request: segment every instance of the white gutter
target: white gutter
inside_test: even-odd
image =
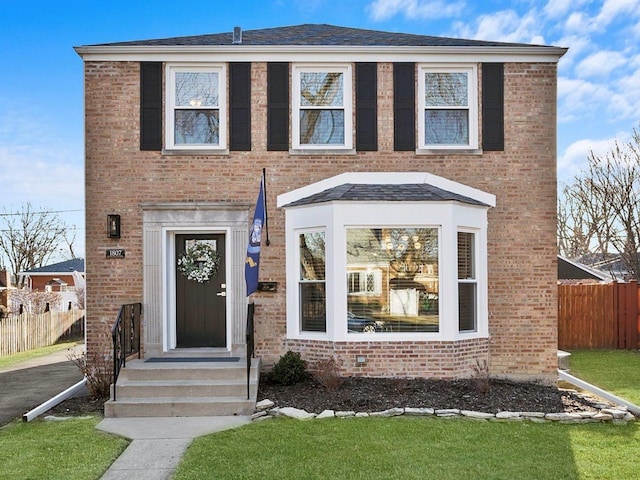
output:
[[[37,407],[26,413],[22,417],[24,422],[29,422],[49,410],[63,401],[74,396],[84,388],[86,384],[86,378],[83,378],[82,380]]]
[[[357,55],[358,61],[397,61],[404,57],[409,57],[418,62],[439,61],[451,57],[449,61],[536,62],[548,62],[555,63],[567,52],[567,48],[550,46],[381,46],[341,46],[319,45],[158,45],[105,45],[78,46],[73,49],[86,61],[111,61],[124,60],[139,61],[148,60],[171,61],[211,61],[222,58],[235,60],[272,61],[315,61],[323,58],[327,61],[340,61],[352,59]]]
[[[580,388],[588,391],[617,405],[622,405],[626,407],[629,412],[633,413],[636,417],[640,417],[640,407],[621,398],[584,381],[562,370],[558,370],[559,378]]]

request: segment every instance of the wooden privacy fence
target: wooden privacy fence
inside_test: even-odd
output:
[[[52,311],[40,314],[25,313],[18,315],[12,315],[0,319],[0,357],[20,352],[51,345],[62,339],[75,337],[84,334],[84,310],[71,310],[67,311]]]
[[[639,317],[640,289],[637,282],[631,283],[619,283],[576,285],[558,285],[558,347],[563,350],[598,348],[623,349],[639,349],[640,325]]]

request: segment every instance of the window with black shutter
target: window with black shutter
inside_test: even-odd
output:
[[[482,147],[484,151],[504,151],[504,64],[500,63],[482,63]]]
[[[289,64],[272,62],[267,64],[267,149],[270,151],[289,151]]]
[[[377,63],[357,63],[355,71],[356,77],[356,150],[361,151],[378,151],[377,136]]]
[[[163,79],[161,62],[141,62],[140,67],[140,150],[154,151],[158,151],[162,149],[162,87]]]
[[[230,150],[235,151],[251,151],[251,63],[231,63],[229,72],[230,74],[230,104],[229,108],[230,120]]]
[[[394,151],[415,151],[415,134],[416,130],[415,121],[415,67],[414,63],[394,63],[393,73],[394,79]]]

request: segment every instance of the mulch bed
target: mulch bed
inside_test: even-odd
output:
[[[260,381],[258,400],[269,399],[279,407],[290,406],[318,414],[326,409],[362,412],[375,412],[397,407],[426,407],[438,409],[455,409],[479,411],[494,414],[501,411],[524,412],[576,412],[597,410],[593,403],[573,393],[564,391],[554,387],[532,383],[520,383],[491,379],[487,393],[481,393],[473,380],[444,381],[424,379],[345,378],[339,388],[328,390],[311,378],[291,386],[283,386],[272,382],[263,376]],[[103,413],[104,399],[93,399],[89,397],[78,397],[63,402],[49,411],[46,415],[81,415]]]
[[[496,414],[501,411],[524,412],[543,412],[547,413],[592,411],[597,410],[593,403],[573,393],[561,390],[557,388],[533,383],[521,383],[499,380],[490,380],[487,393],[482,393],[473,380],[446,381],[427,379],[346,378],[338,388],[329,391],[311,378],[292,386],[282,386],[261,378],[258,399],[269,399],[280,407],[289,406],[305,410],[312,413],[319,413],[326,409],[362,412],[375,412],[397,407],[404,407],[470,410]]]

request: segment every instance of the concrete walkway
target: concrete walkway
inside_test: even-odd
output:
[[[97,429],[133,440],[124,452],[112,465],[101,480],[123,480],[127,479],[146,480],[165,480],[170,479],[187,448],[196,437],[238,427],[252,422],[249,416],[222,416],[218,417],[169,417],[105,418],[97,425]]]
[[[78,344],[71,350],[66,349],[11,365],[7,367],[0,368],[0,426],[22,417],[22,415],[82,380],[83,376],[79,368],[68,359],[68,355],[73,351],[79,354],[84,347]]]

